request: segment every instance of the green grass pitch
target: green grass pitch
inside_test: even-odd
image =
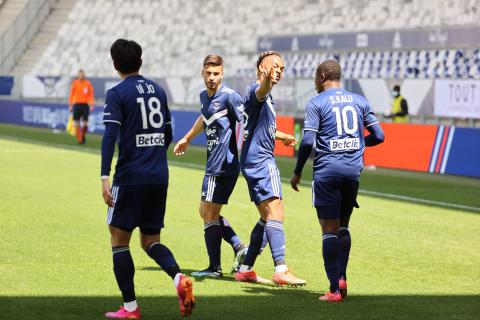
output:
[[[196,280],[194,284],[197,303],[193,319],[478,319],[480,312],[480,216],[478,212],[432,206],[359,195],[360,209],[355,211],[351,221],[352,249],[349,267],[349,297],[341,304],[319,303],[318,296],[328,287],[321,254],[321,232],[311,203],[309,186],[303,186],[300,193],[296,193],[285,183],[283,189],[286,212],[287,262],[297,275],[307,280],[305,288],[278,288],[259,285],[236,283],[230,275],[221,280]],[[122,303],[113,274],[105,207],[102,199],[99,178],[99,153],[7,139],[4,126],[0,143],[0,231],[2,248],[0,252],[0,319],[102,319],[104,312],[113,310]],[[171,165],[169,194],[167,204],[166,227],[162,232],[162,242],[171,248],[185,273],[207,266],[207,256],[204,244],[202,222],[197,213],[203,170]],[[142,308],[144,319],[180,319],[173,282],[141,251],[136,231],[131,244],[136,270],[135,278],[138,301]],[[366,180],[373,179],[386,186],[397,178],[406,186],[409,180],[415,185],[417,177],[426,187],[422,189],[426,199],[436,199],[439,187],[451,188],[450,197],[444,195],[441,200],[454,203],[478,204],[477,180],[447,177],[443,180],[398,172],[366,173]],[[245,242],[259,215],[249,200],[245,180],[240,177],[230,203],[223,212]],[[264,277],[271,277],[273,269],[269,248],[257,260],[256,270]],[[233,256],[232,250],[224,243],[222,249],[222,263],[225,270],[229,269]],[[44,141],[64,145],[61,134]],[[466,190],[463,195],[452,195],[454,188]],[[23,138],[39,140],[39,134],[32,134]]]

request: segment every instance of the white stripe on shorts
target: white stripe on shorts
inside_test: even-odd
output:
[[[207,194],[206,201],[212,202],[210,201],[212,201],[215,188],[216,184],[216,177],[214,176],[210,176],[209,179]]]
[[[110,224],[112,220],[113,216],[114,210],[115,207],[109,207],[107,213],[108,213],[107,218],[107,224]],[[118,186],[114,186],[113,188],[112,186],[112,196],[114,204],[116,203],[119,188]]]
[[[271,179],[272,188],[274,193],[274,196],[279,197],[280,197],[279,186],[277,176],[277,169],[275,165],[273,164],[269,164],[269,168]]]
[[[312,207],[315,207],[315,197],[314,184],[314,180],[312,180]]]

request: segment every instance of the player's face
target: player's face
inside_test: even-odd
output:
[[[260,66],[262,72],[269,74],[270,70],[274,69],[273,70],[273,82],[276,83],[282,79],[285,66],[284,63],[283,59],[280,57],[275,55],[271,55],[264,58]]]
[[[222,83],[223,75],[223,66],[220,66],[208,65],[204,67],[202,71],[202,75],[204,79],[205,84],[208,90],[216,91],[221,84]]]
[[[84,80],[85,78],[85,73],[83,71],[79,71],[77,76],[79,80]]]

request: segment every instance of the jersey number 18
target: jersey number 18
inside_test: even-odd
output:
[[[143,129],[148,129],[148,124],[154,128],[161,128],[164,122],[162,113],[161,112],[161,103],[157,97],[152,97],[148,98],[147,105],[148,103],[149,113],[147,118],[146,106],[144,97],[138,97],[137,102],[140,106],[142,117],[142,125]],[[158,121],[155,121],[155,115],[158,115]]]

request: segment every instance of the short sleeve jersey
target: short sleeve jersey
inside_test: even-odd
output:
[[[206,89],[200,93],[201,109],[201,113],[204,124],[204,130],[207,140],[207,155],[206,174],[214,176],[225,176],[238,175],[239,171],[239,165],[236,132],[236,122],[243,123],[243,118],[244,106],[243,101],[239,94],[234,90],[222,85],[213,96],[209,97]]]
[[[168,185],[168,169],[165,142],[165,126],[171,124],[171,116],[168,108],[166,95],[163,89],[156,83],[139,75],[128,77],[112,88],[107,91],[103,117],[104,124],[109,122],[121,125],[118,140],[118,158],[113,179],[113,183],[117,185],[128,185],[157,184]]]
[[[313,179],[317,179],[327,176],[340,176],[358,180],[363,167],[363,155],[365,146],[364,139],[364,129],[378,122],[367,100],[361,96],[339,88],[332,88],[312,98],[307,103],[304,126],[304,130],[316,131],[316,139]]]
[[[255,92],[260,85],[257,83],[252,83],[247,90],[245,100],[245,142],[242,148],[240,163],[242,167],[254,167],[260,164],[270,163],[275,162],[274,153],[276,126],[276,114],[274,102],[270,94],[262,101],[258,100]]]

